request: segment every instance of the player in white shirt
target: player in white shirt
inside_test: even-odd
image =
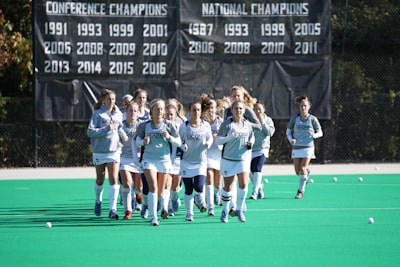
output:
[[[122,127],[128,137],[128,139],[124,144],[121,155],[120,168],[120,172],[122,187],[120,191],[122,200],[125,209],[125,213],[124,220],[131,220],[132,216],[132,196],[134,196],[141,193],[141,188],[137,188],[133,189],[133,185],[137,186],[136,183],[141,180],[141,176],[142,170],[139,161],[137,147],[134,139],[136,135],[136,130],[139,123],[137,120],[138,108],[138,104],[132,101],[132,102],[125,104],[126,108],[126,117],[122,124]]]
[[[118,192],[119,194],[118,173],[122,143],[128,138],[122,128],[122,113],[116,105],[116,95],[114,91],[104,88],[101,92],[101,100],[96,105],[87,129],[87,134],[90,139],[92,147],[93,162],[96,170],[96,180],[94,184],[95,196],[96,200],[94,210],[96,216],[101,216],[101,207],[104,188],[105,174],[107,168],[110,187],[109,188],[109,206],[110,204],[109,218],[118,219],[117,208]]]
[[[224,223],[228,223],[228,211],[230,202],[232,198],[232,189],[235,184],[235,175],[238,177],[239,187],[237,191],[236,209],[235,213],[241,223],[246,221],[244,214],[245,201],[248,189],[248,183],[250,170],[251,154],[251,148],[254,141],[254,137],[252,123],[244,119],[245,105],[243,101],[238,100],[233,102],[231,108],[232,116],[224,121],[221,126],[215,141],[219,145],[223,145],[221,165],[221,173],[224,178],[224,184],[221,196],[223,204],[220,221]]]
[[[213,216],[215,215],[214,211],[215,203],[220,204],[220,195],[221,181],[222,177],[220,173],[220,169],[221,155],[222,146],[218,145],[214,142],[213,142],[212,146],[208,149],[207,154],[207,173],[205,191],[205,197],[208,211],[208,215]],[[223,120],[217,113],[216,109],[217,105],[216,101],[207,97],[202,100],[205,111],[203,114],[203,118],[210,124],[213,140],[215,140]]]
[[[161,99],[154,99],[150,104],[150,112],[151,120],[141,123],[138,127],[136,141],[137,146],[142,146],[141,162],[144,174],[147,184],[149,192],[147,198],[149,211],[151,218],[151,225],[158,226],[159,222],[157,214],[157,200],[161,199],[167,178],[168,173],[171,171],[171,145],[180,146],[181,142],[177,131],[171,122],[165,120],[164,116],[165,110],[165,101]],[[168,218],[168,213],[166,210],[162,210],[161,215],[164,219]],[[145,193],[144,186],[143,187],[143,195]]]
[[[179,132],[182,142],[182,147],[183,153],[181,163],[180,174],[183,180],[185,187],[184,199],[186,211],[186,221],[193,221],[194,217],[193,206],[196,203],[201,212],[206,212],[206,205],[204,199],[201,197],[204,187],[205,180],[207,172],[207,150],[212,144],[213,140],[211,130],[209,123],[201,119],[201,115],[202,111],[200,102],[194,102],[189,105],[190,119],[180,125]]]
[[[265,114],[265,108],[264,103],[259,101],[254,104],[253,109],[258,119],[261,123],[262,129],[254,129],[255,141],[252,148],[252,154],[251,169],[250,178],[253,185],[253,190],[250,199],[256,200],[264,198],[264,194],[262,182],[262,169],[265,162],[268,159],[270,146],[270,139],[273,135],[275,131],[275,128],[273,120]]]
[[[292,156],[295,172],[299,177],[299,186],[295,198],[299,199],[303,198],[308,178],[308,167],[311,160],[315,158],[315,154],[314,139],[318,138],[323,136],[322,128],[317,118],[308,112],[310,111],[311,103],[307,96],[299,96],[295,98],[295,103],[299,105],[299,114],[292,116],[289,121],[286,132],[287,138],[292,147]]]

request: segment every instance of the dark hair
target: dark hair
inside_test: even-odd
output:
[[[203,107],[201,102],[199,101],[194,101],[190,103],[188,107],[189,109],[189,113],[191,109],[191,108],[193,105],[198,104],[199,104],[202,112],[203,108]]]
[[[299,96],[295,97],[294,101],[296,104],[300,104],[300,102],[304,100],[308,101],[311,106],[311,102],[310,100],[307,96],[301,95],[303,96]]]

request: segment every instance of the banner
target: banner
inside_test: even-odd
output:
[[[88,121],[93,111],[93,104],[98,101],[100,89],[108,88],[116,91],[118,103],[124,94],[131,93],[139,87],[149,91],[149,99],[175,97],[186,106],[203,92],[211,93],[217,98],[228,95],[232,85],[242,85],[256,98],[264,102],[269,115],[276,119],[286,119],[297,110],[292,101],[296,95],[307,94],[313,102],[312,112],[321,119],[329,119],[331,115],[331,46],[330,1],[319,1],[315,0],[286,2],[282,1],[235,1],[223,2],[192,0],[116,1],[103,0],[88,1],[57,1],[35,0],[33,4],[34,16],[34,48],[36,121]]]

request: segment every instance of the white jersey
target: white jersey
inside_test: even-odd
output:
[[[307,147],[314,147],[314,138],[310,135],[310,131],[311,132],[317,133],[322,135],[322,129],[320,124],[317,118],[313,115],[309,114],[306,119],[302,120],[299,114],[298,115],[292,116],[288,124],[287,129],[292,133],[292,138],[296,140],[295,146],[294,144],[292,149],[299,149]]]
[[[268,116],[265,114],[263,114],[263,118],[261,122],[262,130],[254,129],[254,133],[255,141],[252,148],[252,158],[257,157],[263,154],[267,159],[269,155],[270,141],[270,139],[273,135],[275,131],[275,128],[273,120]]]
[[[209,149],[208,149],[207,153],[207,157],[213,159],[217,159],[217,160],[221,158],[221,154],[222,146],[217,144],[216,144],[215,140]],[[213,123],[211,124],[210,125],[212,134],[214,135],[215,133],[217,136],[220,127],[223,121],[221,117],[217,116]]]
[[[193,163],[207,162],[207,149],[205,145],[207,143],[211,146],[212,140],[211,128],[208,122],[202,120],[199,128],[191,127],[188,121],[180,125],[179,132],[183,145],[184,143],[188,148],[188,150],[184,152],[182,156],[182,160]]]
[[[163,120],[159,126],[157,126],[151,121],[144,122],[139,125],[136,132],[138,138],[143,139],[148,136],[150,137],[150,142],[142,147],[142,153],[141,158],[151,161],[170,161],[171,159],[172,144],[165,138],[163,136],[163,132],[166,131],[173,137],[178,138],[178,133],[175,127],[169,121]]]
[[[235,123],[232,118],[227,118],[222,124],[219,131],[216,141],[219,144],[223,144],[222,154],[222,158],[225,159],[235,161],[247,160],[247,159],[251,158],[251,150],[247,145],[247,143],[254,143],[254,136],[252,126],[252,124],[246,120],[244,120],[239,124]],[[234,132],[238,137],[232,137]]]

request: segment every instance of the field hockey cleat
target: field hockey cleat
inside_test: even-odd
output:
[[[163,209],[161,212],[161,215],[162,219],[168,219],[168,212],[167,211]]]
[[[264,199],[264,192],[262,187],[261,186],[258,190],[257,197],[257,199]]]
[[[193,222],[194,221],[194,217],[193,214],[189,213],[187,213],[186,216],[185,220],[189,222]]]
[[[221,215],[220,220],[222,223],[228,223],[228,217],[225,211],[222,211]]]
[[[246,218],[244,214],[241,210],[237,210],[236,212],[237,218],[238,216],[238,221],[241,222],[246,222]]]
[[[117,220],[119,219],[118,215],[115,211],[111,210],[110,210],[109,214],[109,218]]]
[[[229,212],[229,214],[231,217],[235,217],[236,215],[236,210],[233,208],[231,208]]]
[[[253,193],[252,194],[249,198],[249,199],[256,200],[257,200],[257,194]]]
[[[132,218],[132,212],[128,210],[126,211],[125,212],[124,220],[131,220]]]
[[[147,205],[143,205],[142,210],[141,209],[140,214],[143,219],[147,219],[148,217],[148,207]]]
[[[151,226],[159,226],[159,223],[158,218],[152,218],[151,222],[150,223]]]
[[[95,204],[94,210],[94,214],[97,216],[101,216],[101,204],[103,203],[96,201]]]
[[[296,195],[295,198],[296,199],[302,199],[304,195],[302,191],[298,190]]]
[[[172,217],[176,215],[175,214],[173,210],[174,209],[169,208],[171,209],[168,209],[168,216]]]
[[[208,211],[208,215],[211,216],[215,216],[214,209],[215,208],[209,208]]]

